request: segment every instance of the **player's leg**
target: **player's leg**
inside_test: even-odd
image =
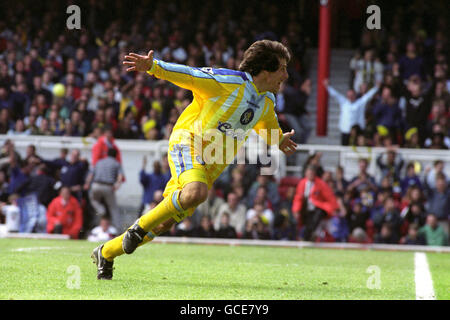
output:
[[[192,167],[188,170],[182,170],[187,166],[180,166],[175,155],[169,158],[169,164],[171,169],[172,177],[168,183],[164,192],[164,200],[154,208],[142,216],[123,234],[109,241],[103,246],[102,251],[103,256],[110,262],[116,257],[125,253],[131,254],[141,242],[145,243],[151,241],[156,235],[152,230],[163,222],[171,218],[178,222],[194,212],[195,207],[207,198],[208,182],[204,168],[200,163],[194,162]],[[183,159],[189,159],[189,154],[185,154]]]
[[[163,201],[156,207],[141,217],[138,222],[139,226],[144,230],[148,232],[161,223],[172,217],[177,221],[181,221],[188,215],[188,211],[195,209],[198,205],[206,200],[208,191],[208,187],[206,183],[199,181],[193,181],[184,185],[181,190],[176,190],[169,196],[165,197]]]
[[[106,243],[103,247],[101,252],[108,261],[112,261],[116,257],[124,253],[132,253],[140,243],[150,241],[157,235],[154,229],[162,223],[172,218],[178,222],[184,219],[187,215],[191,215],[198,204],[205,200],[207,196],[208,182],[203,161],[199,162],[194,152],[194,143],[181,143],[183,137],[179,136],[175,138],[171,138],[168,157],[170,169],[172,177],[165,188],[163,201],[154,208],[143,215],[123,234],[116,238]]]
[[[141,217],[123,234],[105,243],[102,249],[102,254],[106,260],[111,261],[116,257],[124,253],[131,254],[140,245],[147,243],[151,241],[168,227],[170,229],[173,223],[179,222],[194,212],[195,208],[207,198],[208,186],[202,182],[194,181],[186,184],[182,190],[177,189],[167,196],[154,208]]]
[[[126,253],[132,253],[140,242],[147,237],[149,240],[157,235],[152,230],[166,220],[172,218],[177,222],[179,222],[188,216],[193,214],[195,208],[207,198],[209,182],[207,178],[204,163],[201,158],[196,156],[195,147],[192,134],[188,133],[188,136],[176,135],[171,141],[169,147],[169,164],[172,176],[164,193],[164,200],[156,207],[140,217],[138,221],[127,232],[123,241],[123,248]]]
[[[194,212],[195,208],[207,198],[208,187],[206,183],[198,181],[191,181],[183,186],[181,190],[177,189],[172,194],[168,196],[156,207],[141,217],[127,232],[123,239],[122,246],[125,253],[129,254],[133,252],[137,247],[146,237],[151,239],[158,235],[154,233],[154,229],[164,222],[171,218],[179,222]],[[191,175],[195,174],[196,168],[188,171]]]

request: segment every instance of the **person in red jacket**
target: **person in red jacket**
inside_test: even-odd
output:
[[[77,239],[80,230],[82,226],[83,217],[81,208],[77,199],[71,195],[70,189],[67,187],[62,187],[59,196],[52,200],[47,209],[47,232],[57,234],[67,234],[73,239]]]
[[[303,240],[311,241],[313,235],[321,220],[329,216],[333,216],[338,207],[337,200],[331,188],[323,180],[316,176],[316,167],[313,165],[309,165],[305,172],[305,177],[298,183],[292,206],[292,211],[299,224],[304,226]]]
[[[115,143],[111,126],[105,126],[104,130],[103,135],[98,138],[97,142],[93,145],[92,152],[92,165],[95,166],[98,161],[102,159],[107,157],[108,149],[113,148],[117,151],[116,160],[120,163],[122,163],[121,154],[119,149]]]

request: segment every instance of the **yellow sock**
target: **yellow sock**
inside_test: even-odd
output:
[[[178,198],[179,189],[175,191],[175,192],[167,197],[154,208],[141,217],[138,221],[139,226],[147,232],[170,218],[174,218],[177,221],[181,221],[184,217],[186,213],[181,208]],[[106,260],[111,261],[116,257],[124,254],[122,243],[125,233],[105,243],[102,249],[102,254]],[[152,241],[154,237],[150,237],[146,235],[143,241],[139,246]]]
[[[179,190],[175,190],[173,193],[166,197],[154,208],[139,218],[138,225],[147,232],[151,230],[163,222],[171,218],[175,219],[178,222],[184,219],[187,214],[182,208],[178,198]]]
[[[125,253],[124,252],[122,246],[122,241],[124,236],[126,232],[121,235],[105,243],[102,249],[102,254],[105,259],[109,261],[111,261],[116,257],[121,255]],[[138,245],[140,246],[153,240],[154,238],[155,237],[151,237],[145,236],[143,241]]]

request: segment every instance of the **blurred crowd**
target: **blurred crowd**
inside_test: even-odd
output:
[[[431,245],[449,245],[450,192],[449,179],[445,173],[443,160],[436,160],[431,167],[421,168],[420,162],[406,162],[393,146],[375,158],[378,173],[376,177],[367,172],[370,159],[360,158],[359,163],[359,173],[349,180],[345,179],[344,170],[340,165],[334,172],[323,169],[321,162],[321,153],[312,154],[305,163],[301,177],[291,176],[282,178],[278,183],[273,176],[261,174],[259,165],[233,164],[226,169],[209,191],[208,199],[197,208],[193,215],[174,226],[165,236],[181,236],[312,241]],[[8,232],[36,232],[68,235],[72,238],[87,238],[94,241],[106,240],[123,231],[123,218],[115,198],[115,193],[126,178],[121,168],[121,155],[111,135],[111,130],[105,130],[92,148],[92,159],[81,158],[79,150],[62,149],[59,158],[46,159],[39,155],[33,145],[27,147],[25,157],[19,155],[10,139],[5,142],[0,155],[0,193],[1,209],[0,220],[5,220]],[[162,201],[164,188],[171,176],[166,154],[160,161],[153,162],[151,170],[144,156],[139,178],[142,188],[142,200],[139,214],[143,214]]]
[[[4,142],[0,152],[0,223],[5,224],[7,232],[64,234],[73,239],[92,237],[90,232],[94,227],[101,226],[105,230],[112,228],[110,232],[111,236],[122,230],[122,217],[115,194],[125,180],[125,175],[122,169],[121,154],[112,135],[112,129],[106,126],[101,132],[100,136],[92,146],[90,159],[82,157],[80,150],[62,148],[57,158],[47,158],[37,153],[36,145],[27,145],[24,156],[17,152],[14,141],[9,138]]]
[[[450,180],[445,174],[443,161],[437,160],[429,167],[421,168],[420,163],[414,161],[406,163],[395,147],[391,147],[376,157],[377,175],[373,177],[368,171],[369,159],[362,158],[358,161],[359,173],[347,181],[344,176],[344,170],[340,165],[334,172],[323,169],[321,162],[321,152],[310,156],[304,165],[304,171],[301,177],[284,177],[278,183],[271,175],[261,175],[257,165],[234,164],[229,166],[215,183],[209,194],[207,201],[199,206],[193,215],[174,227],[164,235],[171,236],[184,236],[230,238],[288,240],[303,240],[321,242],[341,242],[428,245],[444,246],[449,244],[450,194]],[[152,190],[154,195],[148,207],[155,207],[162,199],[162,190]],[[154,165],[154,173],[149,174],[155,181],[164,180],[158,161]],[[144,190],[148,190],[143,182]]]
[[[196,67],[210,66],[237,69],[247,47],[255,41],[263,38],[280,41],[290,48],[293,57],[288,68],[290,78],[289,87],[298,88],[304,83],[306,70],[302,61],[306,47],[297,16],[298,9],[295,3],[291,4],[291,10],[283,10],[267,1],[255,6],[243,6],[238,1],[217,3],[212,1],[195,2],[199,10],[188,10],[193,1],[133,1],[133,5],[125,8],[122,1],[98,1],[80,2],[83,27],[79,30],[70,30],[65,27],[66,18],[64,1],[49,1],[27,4],[21,2],[3,7],[0,11],[3,17],[0,21],[0,134],[18,135],[87,136],[98,137],[100,129],[107,125],[112,127],[114,137],[118,139],[144,139],[149,140],[168,139],[180,114],[192,100],[191,92],[142,73],[128,73],[122,63],[124,56],[130,52],[145,54],[153,48],[155,58]],[[236,14],[245,9],[245,14]]]
[[[406,7],[399,4],[391,13],[391,19],[383,17],[382,30],[365,30],[361,34],[359,47],[350,62],[351,76],[349,83],[350,89],[346,92],[337,92],[330,83],[325,83],[333,99],[337,100],[341,109],[340,129],[343,145],[364,146],[388,146],[395,145],[408,148],[450,149],[450,75],[449,71],[450,45],[448,36],[449,18],[448,3],[438,1],[434,2],[414,1]]]

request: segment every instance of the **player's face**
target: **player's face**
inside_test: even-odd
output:
[[[287,62],[285,59],[281,59],[280,62],[280,66],[278,70],[274,72],[269,73],[268,80],[269,89],[267,90],[276,93],[280,90],[281,83],[286,80],[288,79],[287,66]]]

